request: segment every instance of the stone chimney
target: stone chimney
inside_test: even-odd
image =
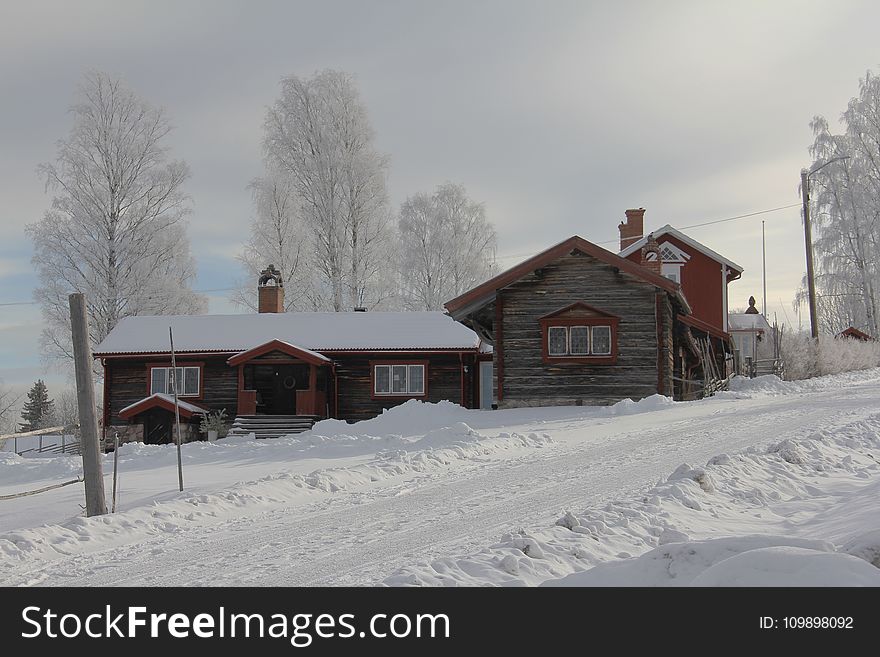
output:
[[[258,307],[259,313],[280,313],[284,312],[284,292],[282,276],[280,272],[276,270],[273,264],[269,264],[267,268],[261,272],[258,284]]]
[[[620,235],[620,250],[622,251],[627,247],[642,238],[644,229],[644,218],[645,208],[643,208],[625,210],[626,222],[621,222],[618,227]]]
[[[645,245],[641,248],[641,260],[640,264],[658,275],[662,275],[662,264],[659,247],[658,243],[652,234],[650,234]]]

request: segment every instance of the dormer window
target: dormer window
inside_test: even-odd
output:
[[[613,364],[617,356],[617,328],[619,317],[579,302],[542,317],[539,321],[542,328],[543,352],[544,363],[554,363]]]
[[[677,283],[681,284],[681,268],[690,260],[690,255],[670,242],[665,242],[660,245],[661,269],[661,274],[665,277]]]

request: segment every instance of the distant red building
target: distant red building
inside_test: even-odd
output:
[[[699,320],[718,332],[728,333],[728,298],[727,287],[729,283],[741,277],[744,268],[735,263],[669,225],[665,225],[651,233],[659,248],[661,263],[661,274],[680,284],[693,312],[692,318]],[[642,248],[646,245],[650,236],[644,236],[644,208],[626,210],[626,222],[619,223],[620,239],[620,256],[635,262],[640,262]]]
[[[875,339],[866,333],[854,327],[851,326],[841,332],[835,337],[842,338],[850,338],[862,341],[875,341]]]

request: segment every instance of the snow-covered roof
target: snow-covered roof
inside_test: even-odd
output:
[[[721,255],[678,230],[667,224],[660,228],[650,232],[658,242],[660,237],[664,235],[670,235],[676,238],[700,252],[718,262],[726,265],[737,272],[742,273],[744,268]],[[648,235],[641,238],[627,247],[618,254],[625,258],[643,247],[647,243]]]
[[[207,352],[235,353],[248,350],[276,339],[313,351],[380,350],[475,349],[481,344],[478,336],[470,329],[441,312],[345,312],[339,313],[292,312],[232,315],[140,316],[124,318],[94,350],[96,356],[137,353],[170,353],[168,328],[173,330],[175,351],[192,353]]]
[[[162,393],[155,393],[120,410],[118,414],[122,415],[131,410],[148,402],[156,400],[160,400],[172,405],[174,405],[174,399],[173,395]],[[191,414],[206,414],[207,412],[204,408],[191,404],[179,398],[178,399],[178,404],[181,411],[185,411]]]
[[[765,317],[761,314],[749,313],[733,313],[728,315],[728,327],[729,331],[753,331],[760,330],[769,331],[771,328]]]

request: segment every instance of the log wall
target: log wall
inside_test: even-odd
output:
[[[495,310],[495,388],[500,407],[571,404],[611,404],[626,398],[639,399],[659,392],[659,343],[669,344],[663,360],[667,367],[662,385],[669,385],[671,395],[672,359],[672,313],[667,294],[658,292],[656,287],[590,256],[576,252],[560,258],[536,273],[527,275],[498,293]],[[619,317],[618,332],[618,355],[615,364],[565,363],[543,363],[540,317],[579,301]],[[658,310],[669,322],[658,327]]]

